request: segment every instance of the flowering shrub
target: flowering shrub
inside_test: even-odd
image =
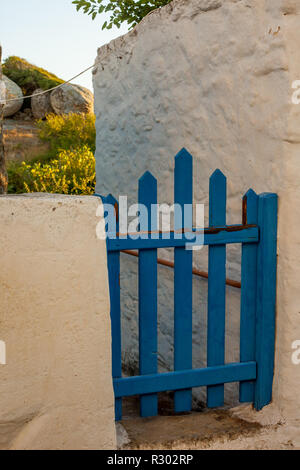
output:
[[[52,193],[90,195],[94,194],[95,190],[95,161],[93,153],[88,146],[84,146],[73,150],[63,150],[59,153],[57,158],[45,163],[38,162],[32,163],[23,162],[14,168],[16,186],[12,192],[22,193],[43,192]]]
[[[95,128],[95,115],[71,114],[59,116],[50,114],[45,121],[38,121],[37,125],[39,129],[41,140],[50,143],[50,151],[27,163],[10,162],[7,169],[8,173],[8,193],[41,192],[72,194],[93,194],[95,186],[95,162],[94,157],[96,133]]]

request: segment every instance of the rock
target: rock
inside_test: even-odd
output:
[[[20,110],[23,104],[24,99],[23,98],[23,94],[21,88],[15,83],[3,74],[3,78],[6,88],[6,98],[7,100],[12,99],[19,98],[18,101],[15,101],[7,103],[4,108],[4,118],[12,116]]]
[[[50,97],[50,93],[47,93],[42,95],[38,94],[44,91],[42,89],[38,89],[34,91],[33,95],[34,95],[31,99],[31,106],[33,117],[36,119],[41,119],[45,118],[48,114],[55,112],[54,111],[51,105]]]
[[[83,87],[78,85],[67,84],[53,91],[50,96],[50,99],[52,107],[57,114],[82,113],[87,114],[93,112],[94,98],[92,93],[87,89]]]
[[[13,117],[14,120],[23,121],[31,121],[34,119],[31,108],[25,108],[25,109],[16,113]]]

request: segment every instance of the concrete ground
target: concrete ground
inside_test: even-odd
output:
[[[260,412],[256,412],[251,405],[243,405],[232,409],[210,410],[204,410],[187,414],[175,415],[168,414],[166,409],[161,410],[163,415],[152,418],[139,418],[138,413],[138,402],[132,400],[124,404],[124,416],[122,421],[117,424],[118,445],[120,449],[143,450],[241,450],[277,450],[281,449],[300,450],[300,432],[299,427],[289,425],[284,421],[275,407],[271,405]]]

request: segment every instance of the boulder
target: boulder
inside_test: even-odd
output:
[[[5,84],[6,90],[6,100],[18,98],[18,100],[16,101],[9,102],[5,105],[4,110],[4,118],[12,116],[20,110],[23,104],[24,99],[23,98],[23,94],[21,88],[15,83],[3,74],[3,79]]]
[[[31,99],[31,107],[34,119],[41,119],[45,118],[48,114],[55,112],[54,111],[51,105],[50,97],[50,93],[46,93],[42,95],[38,93],[40,93],[44,91],[42,89],[38,89],[34,91],[33,95],[34,95]]]
[[[53,91],[50,96],[50,99],[52,107],[57,114],[82,113],[87,114],[93,112],[94,103],[94,99],[93,95],[91,91],[79,85],[65,84],[65,85]]]
[[[13,117],[14,121],[33,121],[34,118],[32,112],[31,108],[26,108],[16,113]]]

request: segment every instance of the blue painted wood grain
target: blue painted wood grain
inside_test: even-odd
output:
[[[255,385],[255,406],[258,411],[263,407],[271,402],[274,367],[275,333],[276,286],[277,250],[277,221],[278,199],[277,194],[267,193],[259,194],[258,203],[258,221],[260,229],[260,241],[258,245],[257,262],[257,295],[256,318],[256,347],[257,379]]]
[[[112,344],[112,374],[114,379],[122,377],[121,336],[121,314],[120,291],[120,252],[108,252],[108,271],[110,295],[110,300],[111,308],[110,312],[111,316]],[[115,415],[116,421],[122,420],[122,398],[115,398]],[[116,199],[111,195],[110,195],[102,201],[106,204],[110,204],[114,206],[116,210],[116,215],[117,217],[118,204]],[[118,219],[115,224],[118,231]]]
[[[146,250],[140,250],[139,255],[139,355],[140,375],[155,374],[157,371],[157,282],[157,248]],[[157,182],[150,172],[146,172],[139,180],[139,204],[143,204],[147,208],[148,214],[147,219],[149,232],[152,229],[157,230],[157,211],[153,210],[152,205],[157,205]],[[140,396],[140,412],[142,417],[156,416],[158,411],[158,398],[156,394]]]
[[[242,243],[241,285],[241,298],[240,343],[240,362],[255,361],[255,347],[256,325],[256,287],[257,265],[257,244]],[[254,224],[258,224],[258,196],[251,188],[245,195],[243,201],[245,205],[245,214],[246,218],[245,223]],[[254,402],[254,381],[250,382],[240,382],[240,402]]]
[[[186,388],[199,387],[208,385],[221,384],[233,382],[237,382],[241,380],[255,380],[256,376],[256,362],[249,362],[247,363],[236,363],[220,366],[189,370],[143,376],[132,377],[114,380],[114,388],[116,397],[131,396],[142,394],[150,394],[160,392],[176,390],[180,390]]]
[[[193,254],[192,250],[188,250],[183,247],[179,247],[174,249],[174,355],[174,367],[175,371],[179,371],[192,369],[192,292],[193,286],[192,284]],[[175,230],[189,229],[192,230],[193,224],[192,203],[193,205],[193,158],[184,148],[175,158],[175,171],[174,194],[175,209],[174,226]],[[192,404],[192,389],[176,391],[174,395],[174,406],[175,412],[186,412],[191,410]]]
[[[219,366],[224,364],[225,356],[225,297],[226,275],[226,245],[209,246],[209,263],[208,270],[209,274],[208,281],[208,309],[207,362],[208,366]],[[220,170],[216,170],[212,175],[210,179],[209,218],[210,227],[226,225],[226,178]],[[209,408],[216,407],[224,406],[224,385],[218,385],[207,388],[207,405]]]

